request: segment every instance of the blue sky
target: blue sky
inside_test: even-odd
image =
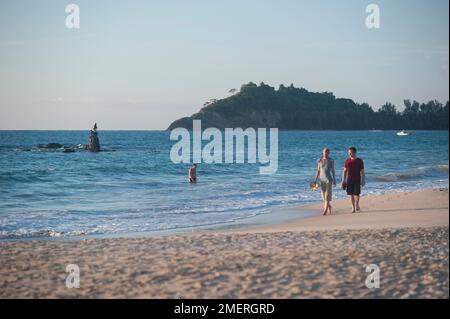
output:
[[[264,82],[273,86],[294,84],[312,91],[330,91],[339,97],[351,98],[358,102],[366,102],[376,109],[387,101],[394,102],[401,110],[405,98],[427,101],[431,99],[448,101],[449,69],[448,0],[344,1],[328,0],[312,1],[291,0],[189,1],[75,1],[42,1],[2,0],[0,4],[0,129],[87,129],[97,120],[101,129],[165,129],[172,120],[195,113],[209,99],[226,97],[228,91],[250,81],[257,83]],[[67,29],[65,25],[65,6],[71,2],[80,6],[81,29]],[[381,13],[381,29],[366,29],[366,9],[368,3],[378,3]]]

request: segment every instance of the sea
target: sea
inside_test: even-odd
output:
[[[358,150],[358,156],[364,160],[367,180],[362,194],[378,194],[436,188],[449,188],[449,131],[411,131],[409,136],[397,136],[395,131],[279,131],[278,136],[278,171],[269,175],[260,174],[260,163],[199,164],[197,170],[198,182],[192,185],[186,180],[190,163],[172,163],[170,151],[175,142],[170,140],[170,131],[99,131],[99,137],[103,152],[92,153],[82,149],[89,136],[88,131],[0,131],[0,239],[104,237],[200,230],[216,225],[240,225],[264,215],[270,222],[282,209],[321,201],[320,192],[309,190],[309,184],[315,174],[316,164],[324,147],[330,147],[339,182],[348,147],[355,146]],[[75,151],[65,153],[63,148],[48,149],[37,146],[45,143],[59,143]],[[333,198],[345,198],[345,192],[335,187]],[[303,212],[299,209],[297,217],[301,217]]]

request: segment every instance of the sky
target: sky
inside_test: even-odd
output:
[[[360,103],[367,102],[376,110],[387,101],[394,103],[401,111],[404,98],[424,102],[435,99],[445,103],[449,98],[449,0],[348,0],[344,1],[330,0],[156,0],[136,1],[48,0],[44,1],[0,0],[0,129],[68,129],[90,129],[93,122],[98,122],[100,130],[165,130],[173,120],[196,113],[207,100],[228,97],[228,91],[251,81],[257,83],[263,82],[277,88],[281,84],[303,87],[314,92],[333,92],[337,97],[350,98]],[[366,5],[376,3],[380,9],[380,29],[366,28]],[[66,6],[72,3],[80,7],[80,29],[66,28]]]

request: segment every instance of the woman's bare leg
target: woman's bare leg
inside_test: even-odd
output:
[[[325,201],[324,203],[324,207],[323,216],[327,215],[331,215],[331,206],[330,201]]]
[[[328,208],[328,203],[325,199],[324,202],[324,207],[323,214],[321,215],[325,216],[327,214]]]

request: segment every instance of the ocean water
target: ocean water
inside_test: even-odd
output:
[[[174,142],[169,140],[169,131],[100,131],[99,136],[104,152],[92,153],[81,150],[71,153],[63,153],[61,149],[51,150],[38,149],[35,145],[55,142],[71,146],[87,143],[89,132],[83,131],[0,131],[0,239],[67,236],[135,234],[163,230],[167,231],[192,228],[197,229],[204,227],[229,223],[237,224],[261,214],[275,215],[280,207],[310,203],[320,201],[320,192],[309,192],[309,183],[314,176],[316,163],[324,146],[331,147],[331,157],[335,159],[337,172],[340,177],[348,146],[356,146],[360,157],[366,162],[367,186],[362,190],[365,194],[442,187],[448,187],[449,163],[449,136],[447,131],[413,131],[408,137],[399,137],[391,131],[324,132],[306,131],[279,132],[279,165],[277,173],[272,175],[259,175],[259,164],[200,164],[198,168],[198,184],[187,184],[188,164],[175,164],[170,161],[169,153]],[[345,192],[335,189],[334,198],[345,197]]]

